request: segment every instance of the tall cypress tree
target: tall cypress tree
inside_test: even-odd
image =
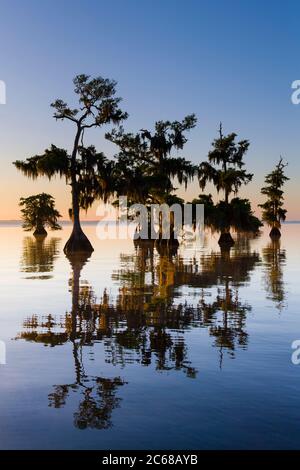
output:
[[[76,75],[73,82],[78,105],[75,109],[59,98],[51,105],[54,109],[54,118],[63,121],[69,121],[73,124],[74,134],[71,153],[53,145],[42,154],[30,157],[23,161],[18,160],[13,163],[26,176],[34,179],[40,176],[45,176],[51,179],[57,176],[65,178],[67,184],[71,186],[72,200],[71,212],[73,224],[72,233],[64,248],[66,254],[81,252],[91,253],[94,249],[82,229],[80,222],[80,209],[86,209],[91,206],[95,199],[105,198],[104,193],[107,193],[108,182],[104,180],[110,177],[111,164],[105,158],[102,152],[97,152],[93,146],[85,147],[83,140],[85,131],[94,128],[99,128],[107,124],[118,124],[127,117],[127,113],[122,111],[118,106],[122,98],[116,97],[116,81],[100,77],[92,78],[86,74]]]
[[[220,124],[219,133],[219,137],[213,141],[212,148],[208,155],[208,162],[203,162],[199,165],[198,172],[199,186],[203,190],[209,181],[214,185],[217,191],[223,193],[223,198],[214,208],[214,215],[212,224],[216,230],[221,232],[219,243],[220,245],[225,244],[232,245],[234,242],[230,233],[231,228],[236,228],[247,231],[257,231],[260,225],[259,221],[255,217],[252,213],[250,204],[248,200],[240,199],[236,197],[240,187],[248,183],[252,180],[253,174],[249,173],[245,170],[244,156],[248,149],[250,144],[248,140],[235,141],[237,136],[234,132],[224,136],[222,129],[222,124]],[[235,197],[230,200],[232,193]]]

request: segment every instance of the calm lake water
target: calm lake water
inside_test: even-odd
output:
[[[68,226],[42,240],[36,240],[17,226],[1,224],[0,229],[0,296],[0,340],[6,343],[6,365],[0,365],[0,449],[281,449],[300,448],[300,365],[293,365],[291,343],[300,337],[300,224],[288,224],[283,227],[281,242],[272,243],[266,231],[261,237],[249,240],[240,238],[230,252],[221,253],[215,237],[207,237],[204,247],[182,246],[175,255],[161,254],[151,247],[135,247],[131,240],[103,241],[97,239],[95,225],[85,225],[85,231],[96,249],[90,259],[67,259],[61,251],[72,227]]]

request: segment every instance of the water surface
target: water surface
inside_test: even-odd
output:
[[[25,233],[15,224],[1,224],[0,229],[0,297],[0,339],[6,343],[7,365],[0,365],[0,448],[5,449],[259,449],[280,449],[299,448],[300,396],[300,366],[293,365],[291,343],[300,337],[300,291],[298,286],[300,273],[300,224],[284,225],[281,241],[273,244],[266,233],[255,239],[239,238],[232,250],[220,252],[216,237],[207,236],[204,247],[188,246],[180,248],[176,254],[157,250],[152,246],[135,246],[131,240],[100,241],[93,224],[84,227],[96,250],[89,260],[81,257],[67,259],[61,251],[72,227],[68,226],[42,240]]]

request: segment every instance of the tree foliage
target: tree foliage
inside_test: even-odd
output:
[[[42,194],[33,195],[26,198],[21,198],[19,204],[22,208],[21,211],[23,222],[23,227],[25,231],[37,230],[45,228],[45,226],[50,228],[52,230],[58,230],[62,228],[57,222],[61,216],[59,212],[55,209],[55,202],[54,198],[50,195],[45,193],[40,193]]]
[[[74,166],[74,170],[76,174],[77,189],[80,208],[86,210],[91,206],[96,199],[107,199],[113,191],[112,180],[113,162],[107,159],[102,152],[97,152],[94,146],[84,147],[80,146]],[[16,161],[14,165],[28,177],[35,179],[40,176],[45,176],[50,180],[56,175],[66,178],[66,184],[71,184],[72,162],[71,157],[66,150],[58,148],[52,144],[49,150],[47,148],[43,154],[34,156],[29,158],[24,161]]]
[[[14,161],[15,166],[27,176],[34,179],[40,176],[45,176],[51,179],[57,175],[66,179],[66,183],[70,185],[72,190],[72,207],[70,212],[74,223],[72,234],[65,247],[65,252],[88,251],[93,251],[92,246],[83,232],[80,225],[80,209],[86,209],[91,206],[95,199],[101,198],[106,199],[111,191],[111,178],[112,164],[105,157],[102,152],[97,152],[94,146],[84,146],[84,134],[87,129],[98,128],[109,123],[116,124],[127,118],[127,114],[119,108],[120,98],[115,96],[116,90],[116,82],[102,77],[92,78],[83,74],[75,77],[73,81],[75,95],[77,96],[78,106],[74,108],[59,98],[52,103],[55,119],[74,123],[75,131],[73,146],[71,152],[52,145],[41,154],[28,158],[24,161]]]
[[[234,132],[227,135],[223,135],[222,126],[220,123],[219,136],[212,144],[213,148],[209,153],[207,162],[202,162],[198,168],[198,176],[200,187],[203,190],[210,181],[213,184],[218,192],[223,192],[223,199],[216,204],[214,204],[211,194],[207,195],[201,195],[198,200],[194,200],[193,203],[203,203],[205,208],[205,224],[213,230],[220,231],[221,233],[228,232],[231,228],[237,231],[256,232],[262,224],[253,214],[249,200],[236,197],[241,186],[248,183],[252,180],[253,175],[246,171],[243,159],[248,149],[250,144],[248,140],[235,141],[237,136]],[[230,200],[229,198],[232,193],[235,197]]]
[[[196,115],[188,115],[181,121],[157,121],[153,132],[142,128],[138,134],[127,133],[121,128],[105,135],[107,138],[118,146],[120,150],[117,159],[116,170],[118,185],[117,190],[118,194],[127,194],[132,201],[142,203],[164,203],[174,190],[174,179],[177,178],[178,182],[185,185],[191,180],[195,172],[195,167],[182,156],[173,155],[173,151],[181,151],[187,141],[186,132],[196,126]]]
[[[216,204],[214,204],[211,194],[207,195],[202,195],[192,201],[192,205],[200,204],[204,204],[204,220],[205,226],[209,227],[212,231],[223,232],[230,228],[237,232],[252,232],[256,233],[262,225],[260,221],[253,213],[249,199],[244,199],[237,197],[233,198],[228,204],[224,201],[220,201]]]
[[[119,108],[121,98],[115,97],[117,81],[112,80],[101,77],[92,78],[86,74],[76,75],[73,81],[74,87],[74,91],[78,98],[78,108],[71,108],[67,103],[60,99],[55,100],[51,105],[54,109],[54,117],[59,120],[69,120],[74,122],[78,128],[82,130],[94,127],[101,127],[102,125],[111,123],[118,124],[121,120],[126,119],[128,115]]]
[[[253,174],[247,173],[245,169],[243,168],[245,164],[243,158],[248,149],[250,144],[248,140],[242,140],[236,143],[235,140],[237,136],[234,132],[224,137],[222,130],[222,126],[220,123],[219,134],[219,138],[215,139],[212,145],[213,147],[208,156],[208,162],[202,162],[199,166],[198,173],[199,183],[202,190],[208,182],[212,182],[216,188],[218,192],[222,191],[226,203],[231,193],[236,194],[241,186],[251,181]]]
[[[28,177],[35,179],[40,176],[45,176],[51,180],[54,176],[65,177],[67,184],[75,185],[75,189],[79,195],[79,203],[81,208],[86,209],[91,206],[95,199],[108,197],[111,189],[110,178],[113,163],[106,159],[102,152],[97,152],[94,146],[83,146],[84,129],[99,127],[110,122],[115,124],[127,117],[127,113],[123,113],[118,106],[121,99],[114,97],[116,82],[100,77],[93,79],[86,75],[80,75],[74,78],[75,92],[78,96],[79,105],[78,109],[69,107],[63,100],[56,100],[51,106],[55,108],[54,117],[59,120],[70,120],[76,124],[78,139],[77,146],[73,148],[73,153],[69,154],[66,150],[52,145],[41,154],[28,158],[24,161],[17,160],[14,165]]]
[[[269,226],[280,229],[281,225],[281,222],[285,220],[286,216],[287,210],[283,208],[284,200],[282,187],[289,178],[285,175],[284,170],[287,165],[283,163],[283,159],[281,157],[274,170],[265,177],[265,181],[266,185],[261,189],[261,193],[268,197],[265,203],[259,205],[262,209],[262,218]]]

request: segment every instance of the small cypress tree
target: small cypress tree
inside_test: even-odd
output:
[[[266,186],[261,189],[261,193],[268,197],[265,203],[259,205],[262,209],[262,220],[271,227],[270,237],[281,237],[280,227],[281,229],[281,222],[286,219],[287,210],[283,208],[284,197],[282,188],[285,182],[290,179],[284,174],[284,170],[287,165],[283,163],[283,160],[280,156],[280,159],[274,170],[265,177]]]
[[[25,231],[29,231],[34,230],[34,235],[48,235],[45,226],[48,226],[52,230],[58,230],[62,228],[57,222],[58,218],[62,216],[60,214],[55,208],[55,203],[54,199],[50,194],[42,193],[37,195],[33,195],[26,198],[21,198],[19,204],[22,208],[21,210],[23,222],[23,227]]]

